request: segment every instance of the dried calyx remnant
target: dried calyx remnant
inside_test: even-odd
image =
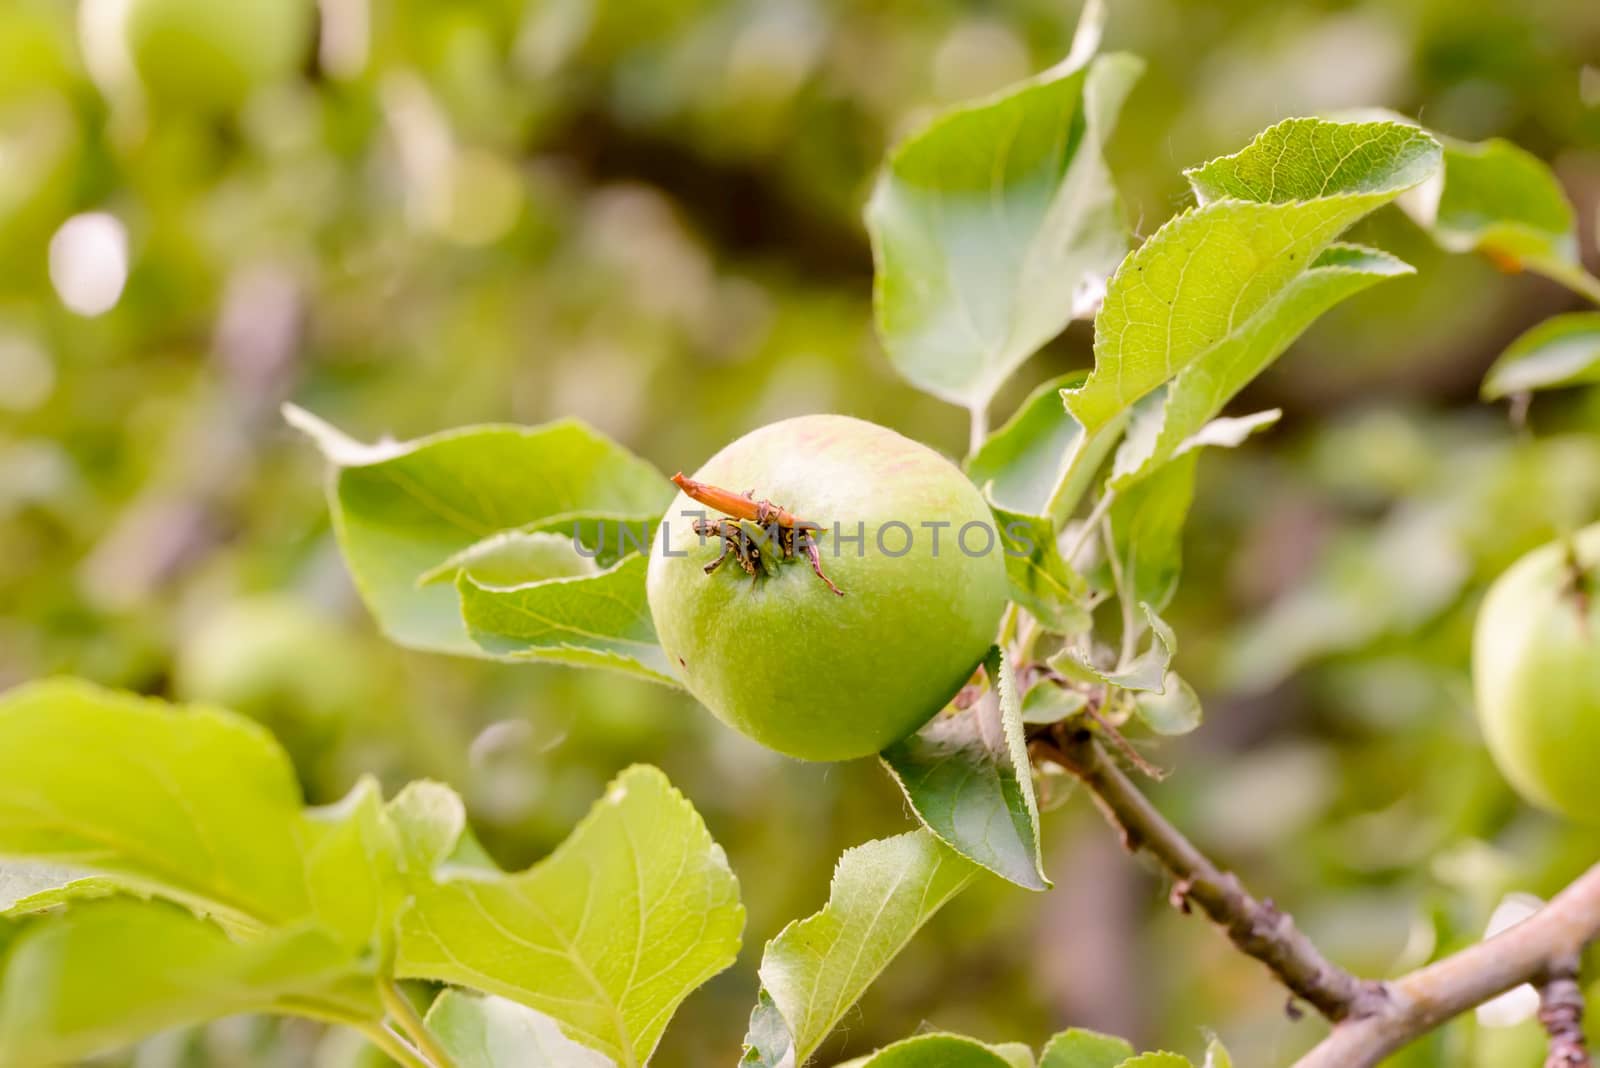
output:
[[[771,501],[756,499],[752,490],[743,495],[688,478],[680,472],[671,479],[687,496],[732,518],[695,520],[692,528],[699,537],[719,539],[722,545],[721,554],[704,569],[711,575],[731,556],[754,581],[776,575],[779,564],[804,554],[817,577],[836,595],[845,594],[824,573],[814,533],[823,528],[817,523],[803,520]]]

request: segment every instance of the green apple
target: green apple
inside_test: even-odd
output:
[[[313,44],[313,0],[129,0],[124,29],[128,56],[148,96],[156,106],[208,112],[237,109],[255,90],[290,76],[304,64]]]
[[[1478,715],[1491,753],[1504,776],[1528,801],[1583,822],[1600,823],[1600,793],[1596,789],[1596,769],[1600,767],[1600,527],[1599,523],[1580,532],[1573,539],[1544,546],[1523,557],[1495,581],[1481,607],[1474,636],[1473,667]]]
[[[817,539],[823,568],[842,596],[817,577],[804,554],[779,562],[775,574],[747,574],[734,559],[707,575],[723,546],[693,530],[694,518],[719,514],[681,493],[670,506],[651,550],[647,596],[661,643],[692,693],[723,721],[771,749],[806,760],[845,760],[875,753],[920,728],[964,685],[992,644],[1008,595],[1005,561],[990,512],[980,493],[959,469],[931,449],[880,426],[839,415],[794,418],[756,430],[723,449],[695,473],[694,480],[770,501],[823,528]]]

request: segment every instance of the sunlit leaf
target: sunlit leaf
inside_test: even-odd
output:
[[[51,681],[16,689],[0,699],[0,855],[55,862],[112,874],[118,885],[175,900],[243,932],[312,919],[354,947],[369,943],[380,920],[382,873],[394,865],[394,843],[387,839],[376,792],[369,782],[359,786],[344,803],[327,809],[304,809],[289,760],[268,734],[249,720],[213,709],[175,707],[70,681]]]
[[[1485,377],[1481,391],[1486,400],[1539,390],[1600,383],[1600,312],[1583,312],[1555,316],[1544,321],[1522,335],[1498,358]]]
[[[799,1068],[906,943],[942,905],[963,889],[980,869],[956,854],[925,829],[849,848],[841,857],[831,882],[828,903],[820,912],[790,924],[768,943],[759,972],[762,983],[760,998],[751,1018],[743,1064],[749,1068]]]
[[[451,868],[436,887],[417,889],[412,904],[402,912],[396,970],[401,977],[442,981],[509,998],[553,1018],[567,1036],[629,1068],[645,1063],[677,1005],[694,989],[734,961],[744,920],[735,878],[697,813],[658,770],[637,765],[620,775],[577,828],[547,859],[518,874]]]
[[[1123,1039],[1086,1030],[1074,1028],[1057,1034],[1050,1039],[1041,1054],[1039,1068],[1117,1068],[1134,1054],[1133,1047]]]
[[[307,930],[276,932],[237,942],[218,926],[178,906],[159,901],[113,898],[79,903],[64,911],[18,922],[0,973],[0,1065],[39,1065],[73,1062],[174,1026],[247,1011],[269,1011],[304,1003],[334,1005],[345,1011],[379,1017],[374,986],[367,1004],[339,979],[349,971],[348,951],[323,933]]]
[[[943,842],[972,861],[1027,889],[1042,890],[1049,888],[1040,853],[1039,820],[1015,674],[1010,662],[997,647],[984,662],[993,690],[968,708],[947,710],[910,737],[886,749],[881,757],[923,823]]]
[[[462,616],[474,641],[492,656],[512,660],[540,660],[571,664],[608,667],[662,683],[675,684],[676,672],[659,644],[646,597],[647,556],[635,554],[601,573],[568,579],[558,578],[505,587],[487,585],[467,571],[458,581]]]
[[[950,109],[891,150],[866,212],[876,260],[874,302],[879,333],[895,368],[918,388],[967,407],[986,405],[1000,383],[1073,317],[1075,298],[1109,274],[1127,250],[1127,224],[1101,151],[1123,101],[1143,67],[1131,56],[1110,55],[1087,61],[1099,28],[1091,24],[1073,55],[1060,65],[988,99]]]
[[[301,409],[289,407],[285,416],[319,445],[330,464],[329,497],[336,532],[355,583],[385,633],[401,644],[426,650],[485,656],[465,630],[448,561],[506,531],[567,533],[602,516],[659,516],[672,496],[671,484],[653,467],[582,424],[568,420],[537,427],[485,426],[462,428],[403,443],[363,445]]]
[[[1320,253],[1313,266],[1290,281],[1253,314],[1236,322],[1227,334],[1181,369],[1164,389],[1150,393],[1139,402],[1127,436],[1118,452],[1112,478],[1113,486],[1126,486],[1205,441],[1195,442],[1232,398],[1282,354],[1311,323],[1335,305],[1381,281],[1412,273],[1411,267],[1384,253],[1347,244],[1333,244]]]
[[[1419,129],[1397,123],[1338,123],[1295,118],[1264,131],[1244,151],[1186,172],[1200,205],[1170,221],[1123,262],[1112,279],[1096,322],[1095,369],[1082,388],[1064,393],[1069,410],[1092,431],[1220,346],[1235,345],[1234,337],[1321,257],[1337,236],[1351,224],[1427,178],[1439,165],[1438,143]]]
[[[456,1068],[613,1068],[614,1062],[599,1052],[567,1039],[553,1019],[508,999],[447,989],[437,997],[426,1015],[426,1025],[454,1061]]]

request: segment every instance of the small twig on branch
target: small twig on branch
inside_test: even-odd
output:
[[[1590,1068],[1591,1063],[1583,1027],[1584,1001],[1582,989],[1579,983],[1580,959],[1574,954],[1551,963],[1538,987],[1540,1002],[1538,1018],[1549,1038],[1548,1053],[1544,1068]]]
[[[1236,876],[1217,867],[1159,813],[1108,755],[1090,730],[1068,720],[1052,731],[1044,754],[1071,772],[1087,787],[1130,851],[1144,851],[1157,860],[1176,881],[1172,901],[1180,907],[1196,906],[1224,931],[1239,950],[1265,964],[1295,997],[1306,1002],[1331,1021],[1374,1016],[1387,1010],[1385,987],[1380,983],[1360,980],[1327,960],[1286,915],[1269,901],[1252,898]]]
[[[1295,1068],[1369,1068],[1391,1053],[1460,1014],[1522,983],[1546,983],[1556,968],[1574,968],[1582,949],[1600,934],[1600,864],[1596,864],[1529,918],[1497,935],[1388,983],[1388,1002],[1376,1013],[1339,1024],[1323,1042],[1298,1062]],[[1566,1064],[1588,1064],[1582,1060]]]

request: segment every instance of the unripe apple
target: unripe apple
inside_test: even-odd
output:
[[[304,62],[312,47],[313,9],[311,0],[130,0],[123,25],[129,60],[153,105],[205,112],[237,109],[255,90],[292,75]]]
[[[920,728],[963,686],[992,644],[1008,594],[1005,560],[991,514],[982,496],[960,470],[932,450],[881,426],[842,416],[816,414],[759,428],[721,450],[695,474],[694,480],[764,499],[822,528],[817,538],[821,565],[842,596],[816,575],[804,553],[778,563],[775,574],[747,574],[734,559],[707,575],[723,546],[694,532],[693,519],[720,515],[682,493],[673,501],[657,534],[648,573],[648,599],[661,643],[692,693],[726,723],[775,751],[808,760],[844,760],[875,753]]]
[[[1570,540],[1544,546],[1523,557],[1494,582],[1480,610],[1474,635],[1473,666],[1478,713],[1491,754],[1503,774],[1526,799],[1540,806],[1584,822],[1600,823],[1600,793],[1595,790],[1600,763],[1600,578],[1600,526],[1586,528]]]

